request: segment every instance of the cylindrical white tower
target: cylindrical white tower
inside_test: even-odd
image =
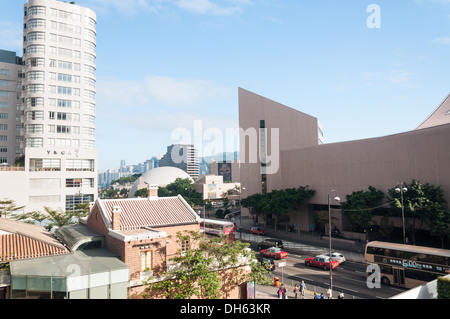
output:
[[[95,200],[97,193],[97,153],[95,149],[95,107],[96,85],[96,14],[91,10],[74,4],[53,0],[29,0],[24,6],[23,59],[24,63],[23,96],[23,105],[24,113],[23,126],[25,165],[25,170],[30,172],[30,204],[34,203],[38,204],[53,202],[60,202],[59,209],[71,210],[78,202]]]

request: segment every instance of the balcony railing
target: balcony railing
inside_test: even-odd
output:
[[[25,169],[25,167],[18,166],[2,165],[0,163],[0,171],[24,171]]]

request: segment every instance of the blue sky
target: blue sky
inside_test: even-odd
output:
[[[382,136],[412,130],[441,103],[450,91],[450,0],[319,0],[315,1],[291,0],[81,0],[75,3],[93,9],[97,14],[97,79],[96,146],[99,152],[99,171],[119,166],[120,160],[125,159],[128,164],[134,164],[164,153],[168,145],[178,142],[171,134],[179,127],[194,132],[194,123],[201,123],[204,131],[212,129],[238,128],[238,86],[318,118],[323,127],[326,143]],[[23,1],[0,0],[0,48],[21,53]],[[380,28],[368,28],[367,21],[374,12],[366,10],[370,4],[376,4],[380,10]]]

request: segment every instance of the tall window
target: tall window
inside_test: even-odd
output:
[[[266,164],[266,157],[267,153],[266,144],[266,133],[265,120],[260,120],[260,148],[261,170],[261,188],[262,194],[268,193],[267,192],[267,183]]]
[[[189,250],[190,246],[189,244],[189,240],[183,240],[181,243],[181,248],[182,252],[187,252],[185,251]]]
[[[141,271],[144,271],[148,269],[150,270],[153,268],[152,265],[152,251],[147,251],[145,252],[141,252]]]

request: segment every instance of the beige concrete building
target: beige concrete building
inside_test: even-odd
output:
[[[194,189],[198,192],[203,194],[203,200],[208,200],[221,202],[224,198],[228,198],[234,201],[239,199],[240,183],[232,183],[228,182],[224,183],[223,176],[219,175],[211,175],[203,175],[198,178],[193,184]]]
[[[214,175],[223,176],[223,183],[240,183],[240,165],[239,161],[226,161],[220,162],[212,161],[209,165],[209,174]]]
[[[309,185],[316,193],[303,208],[304,212],[298,216],[291,216],[290,224],[299,224],[300,229],[307,230],[313,222],[312,213],[315,205],[328,205],[328,194],[334,190],[341,199],[355,191],[366,190],[371,185],[387,194],[387,190],[403,182],[409,183],[414,179],[437,186],[441,186],[445,194],[447,202],[450,202],[450,94],[428,118],[413,131],[375,138],[336,143],[322,144],[321,128],[319,122],[316,118],[270,100],[243,89],[239,89],[239,122],[241,130],[241,169],[240,176],[243,189],[243,198],[256,193],[262,193],[277,189],[282,189]]]

